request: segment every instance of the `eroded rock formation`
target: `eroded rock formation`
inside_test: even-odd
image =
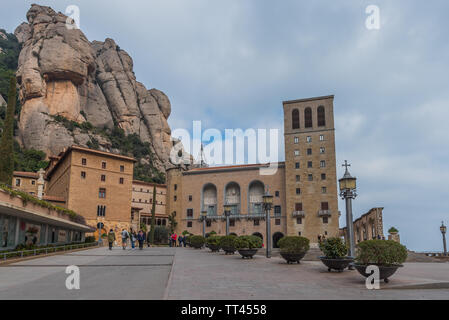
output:
[[[79,123],[87,121],[98,128],[111,128],[116,124],[128,134],[137,133],[143,142],[149,142],[155,157],[155,166],[162,171],[169,163],[169,156],[172,145],[170,138],[170,128],[167,121],[171,111],[170,101],[164,93],[156,89],[147,90],[144,85],[137,81],[133,69],[133,59],[111,39],[89,42],[81,30],[66,27],[67,16],[48,7],[33,4],[27,15],[28,23],[22,23],[15,31],[15,35],[23,47],[20,54],[17,75],[20,91],[19,96],[23,104],[19,124],[19,138],[24,147],[42,150],[49,155],[58,153],[71,144],[85,145],[93,139],[100,143],[100,148],[106,150],[110,147],[104,137],[82,133],[78,130],[70,131],[53,117],[58,115]]]

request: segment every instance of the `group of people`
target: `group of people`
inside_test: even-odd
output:
[[[135,230],[131,230],[129,233],[126,229],[123,229],[121,233],[122,247],[124,251],[127,247],[128,241],[129,240],[131,244],[131,250],[135,250],[136,248],[136,240],[137,242],[140,250],[142,250],[144,245],[144,243],[147,239],[146,238],[146,234],[141,229],[137,234]],[[116,240],[116,236],[113,230],[114,229],[110,229],[108,236],[109,250],[112,250],[113,245]],[[150,245],[149,240],[148,242],[147,240],[148,248]]]
[[[186,247],[186,236],[179,235],[179,237],[176,233],[172,233],[174,234],[169,235],[169,246],[172,247],[178,247],[176,246],[182,247]],[[178,246],[177,244],[177,240],[179,244]]]

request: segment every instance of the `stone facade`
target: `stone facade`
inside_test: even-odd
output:
[[[261,207],[262,197],[266,186],[274,197],[271,224],[274,248],[279,238],[285,235],[300,235],[310,239],[312,246],[317,246],[318,236],[323,234],[327,237],[338,236],[339,230],[339,222],[333,108],[333,96],[322,97],[284,102],[285,162],[279,163],[277,172],[272,175],[261,175],[260,170],[264,165],[247,165],[191,169],[187,171],[179,168],[167,170],[167,214],[175,213],[178,221],[177,232],[185,230],[195,234],[202,234],[201,210],[207,211],[207,223],[206,232],[214,231],[220,234],[225,234],[224,203],[233,205],[231,212],[232,221],[229,232],[240,235],[256,233],[266,239],[265,224]],[[305,112],[310,112],[310,118],[306,125]],[[298,120],[293,120],[293,110],[295,110]]]
[[[354,235],[355,245],[364,240],[381,239],[385,239],[383,231],[383,210],[382,206],[377,208],[373,208],[371,209],[353,222],[354,228]],[[348,243],[347,228],[345,227],[340,230],[340,235],[345,237],[345,239]]]
[[[132,207],[136,209],[136,214],[139,216],[133,220],[139,221],[147,226],[147,230],[150,230],[153,200],[153,188],[156,187],[155,224],[164,226],[168,226],[168,216],[166,213],[166,185],[150,183],[134,180],[132,186]]]
[[[11,185],[13,188],[36,196],[38,192],[38,184],[37,182],[39,177],[38,173],[30,172],[26,172],[14,171],[13,173],[13,177]]]

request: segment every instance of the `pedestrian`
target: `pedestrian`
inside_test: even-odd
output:
[[[147,246],[150,247],[151,235],[151,231],[149,232],[145,235],[146,237]]]
[[[182,247],[183,238],[181,234],[178,238],[179,246],[180,247]]]
[[[112,250],[113,243],[116,239],[115,232],[114,234],[113,229],[110,229],[109,233],[108,234],[108,240],[109,246],[109,250]]]
[[[177,245],[177,237],[176,233],[173,233],[172,236],[172,243],[173,247],[176,247]]]
[[[137,235],[135,231],[133,229],[131,232],[130,238],[132,249],[133,250],[135,250],[135,243],[137,239]]]
[[[172,241],[173,243],[172,239],[173,235],[169,235],[169,239],[168,237],[169,243],[169,247],[172,247]]]
[[[137,239],[139,244],[139,249],[142,250],[143,248],[143,244],[145,239],[145,235],[141,229],[137,235]]]
[[[127,246],[127,240],[130,236],[129,237],[129,232],[127,230],[123,229],[121,233],[122,242],[122,246],[123,250],[125,250]]]

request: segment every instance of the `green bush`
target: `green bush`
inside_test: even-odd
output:
[[[387,231],[391,234],[392,233],[398,233],[399,232],[398,229],[394,228],[396,227],[392,227]]]
[[[194,248],[199,248],[203,246],[205,242],[205,238],[203,236],[195,235],[189,238],[191,246],[196,247]]]
[[[220,242],[221,236],[209,236],[206,240],[206,242],[208,245],[219,246]]]
[[[290,254],[306,252],[309,250],[309,239],[299,236],[285,236],[279,240],[278,244],[282,253],[290,253]]]
[[[248,235],[250,236],[240,236],[236,238],[235,237],[234,246],[237,250],[242,249],[257,249],[262,247],[262,243],[263,243],[261,238],[253,235]]]
[[[93,236],[88,236],[86,237],[85,238],[85,243],[91,243],[96,241],[95,237]]]
[[[407,257],[407,251],[406,247],[395,241],[391,240],[368,240],[362,242],[358,244],[358,254],[356,258],[357,263],[365,265],[373,264],[378,265],[395,265],[403,263]]]
[[[228,235],[230,236],[222,236],[220,239],[220,240],[219,244],[221,248],[235,248],[234,246],[234,242],[236,238],[236,236],[232,235]]]
[[[320,243],[320,248],[323,252],[326,258],[335,259],[339,258],[346,257],[348,252],[348,247],[344,241],[341,238],[337,237],[331,237]]]
[[[168,242],[169,232],[168,228],[163,226],[156,226],[154,230],[154,243],[157,244],[165,244]]]

